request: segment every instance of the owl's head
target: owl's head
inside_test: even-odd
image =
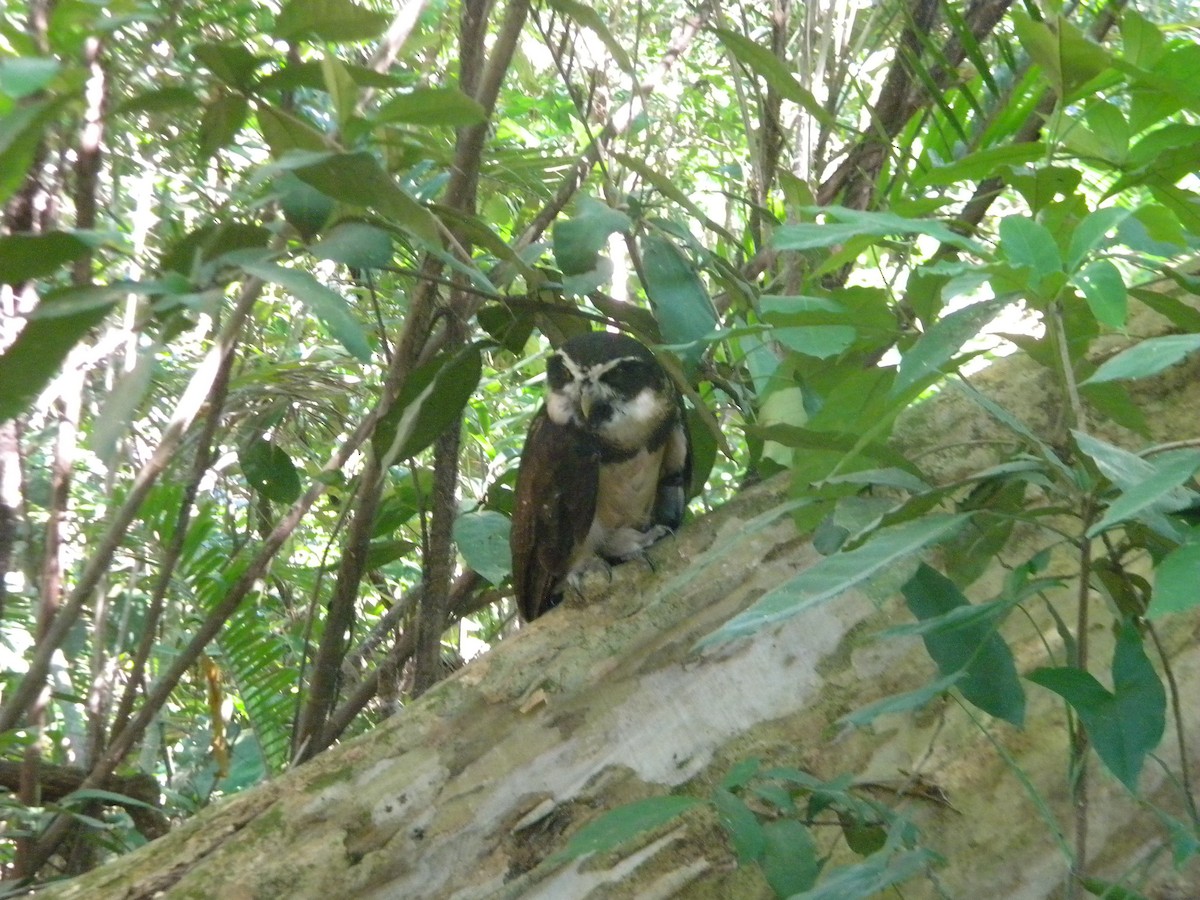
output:
[[[613,447],[630,449],[645,446],[647,438],[675,416],[677,407],[673,387],[666,373],[650,351],[638,341],[625,335],[607,332],[591,332],[570,339],[551,355],[546,366],[547,384],[546,408],[549,418],[558,425],[572,424],[599,437]]]

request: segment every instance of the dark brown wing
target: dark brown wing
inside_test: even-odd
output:
[[[513,583],[522,617],[527,621],[537,618],[561,600],[562,581],[568,571],[575,549],[586,537],[595,513],[599,462],[594,450],[586,446],[578,429],[553,423],[542,408],[535,416],[526,440],[518,470],[510,541]]]
[[[678,529],[681,524],[689,496],[692,473],[692,456],[690,436],[685,411],[681,402],[677,419],[666,440],[662,469],[658,483],[653,515],[653,524],[664,525],[673,530]]]

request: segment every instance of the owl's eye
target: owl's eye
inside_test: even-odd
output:
[[[546,366],[546,375],[549,386],[553,389],[560,389],[566,386],[571,379],[571,375],[561,357],[556,354],[549,357]]]
[[[655,368],[644,361],[629,359],[621,362],[606,372],[601,378],[603,382],[615,391],[618,396],[629,398],[634,396],[644,388],[657,386],[659,381]]]

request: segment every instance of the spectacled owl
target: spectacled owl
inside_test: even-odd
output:
[[[546,368],[546,401],[533,418],[519,463],[510,541],[513,581],[522,618],[530,622],[558,604],[571,580],[599,560],[612,565],[640,556],[646,548],[681,524],[691,472],[691,448],[680,399],[668,375],[649,350],[633,338],[618,333],[594,332],[571,338],[549,357]]]

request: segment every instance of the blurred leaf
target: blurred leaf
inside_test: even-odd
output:
[[[1086,536],[1092,538],[1119,523],[1138,516],[1146,508],[1164,509],[1163,499],[1174,493],[1178,503],[1178,490],[1200,467],[1200,451],[1181,451],[1152,465],[1151,472],[1128,486],[1117,499],[1110,503],[1102,518],[1087,529]],[[1169,510],[1173,503],[1169,500],[1165,508]]]
[[[247,273],[284,288],[294,297],[304,303],[351,355],[364,362],[370,362],[372,353],[363,328],[350,312],[347,301],[341,295],[319,282],[308,272],[264,262],[260,263],[246,263],[241,266]]]
[[[760,862],[764,877],[778,897],[792,897],[813,887],[818,880],[822,867],[818,849],[810,831],[803,823],[793,818],[782,818],[763,824],[765,843]]]
[[[594,32],[601,40],[623,72],[633,76],[634,69],[624,46],[612,34],[599,15],[595,8],[575,0],[549,0],[549,6]]]
[[[933,632],[921,635],[927,650],[943,676],[965,672],[955,685],[966,700],[985,712],[1019,727],[1024,724],[1025,698],[1011,650],[997,632],[995,621],[962,626],[946,632]],[[908,607],[917,618],[923,621],[935,619],[957,610],[972,607],[951,580],[923,562],[912,578],[904,585],[902,592]]]
[[[385,31],[390,21],[387,14],[366,9],[347,0],[287,0],[277,17],[271,33],[276,37],[288,41],[301,40],[327,41],[335,43],[364,41],[376,37]]]
[[[767,626],[791,617],[860,585],[878,573],[905,560],[926,547],[945,539],[970,519],[969,515],[935,515],[879,529],[857,548],[824,558],[783,585],[767,593],[748,609],[732,618],[719,629],[700,642],[701,647],[754,633]]]
[[[197,46],[193,51],[193,55],[224,83],[239,90],[245,90],[251,87],[256,70],[266,61],[261,57],[256,56],[240,43],[208,43]]]
[[[511,564],[511,553],[509,545],[510,520],[501,513],[489,510],[482,510],[459,515],[453,524],[453,538],[459,552],[468,566],[493,585],[500,586],[509,575]]]
[[[699,275],[683,252],[667,239],[657,234],[647,234],[640,242],[645,282],[644,287],[653,307],[663,341],[672,345],[694,344],[711,333],[717,322],[717,315],[711,299]],[[680,351],[680,356],[686,364],[696,365],[705,348],[697,344]]]
[[[926,170],[914,179],[914,187],[942,186],[964,181],[978,181],[995,174],[1004,165],[1020,166],[1044,159],[1047,152],[1046,146],[1040,142],[991,147],[970,153],[958,160]]]
[[[1030,269],[1036,280],[1063,270],[1063,262],[1053,235],[1041,224],[1027,217],[1014,215],[1002,219],[999,226],[1000,248],[1006,259],[1015,266]]]
[[[892,396],[898,396],[911,387],[936,374],[947,374],[947,365],[966,342],[973,338],[1012,301],[1008,298],[995,298],[958,309],[940,318],[925,331],[910,348],[903,352],[896,380],[891,389]]]
[[[337,116],[337,122],[343,129],[354,118],[358,97],[358,86],[348,73],[346,65],[334,54],[327,52],[320,57],[323,84],[326,92],[332,100]]]
[[[477,124],[486,120],[486,112],[478,102],[454,88],[417,88],[407,93],[399,94],[384,104],[372,115],[372,119],[383,122],[403,122],[427,126],[448,126],[461,127]]]
[[[19,285],[28,280],[41,278],[54,274],[66,263],[81,257],[93,248],[93,244],[72,233],[60,231],[52,231],[41,234],[13,234],[0,236],[0,284]]]
[[[961,670],[928,683],[917,689],[888,697],[843,716],[839,721],[857,727],[865,727],[882,715],[904,713],[923,708],[936,699],[950,691],[967,674]]]
[[[740,863],[745,864],[753,862],[759,858],[766,848],[766,839],[763,828],[758,819],[742,800],[726,788],[718,787],[713,792],[712,797],[718,820],[727,833]]]
[[[1128,311],[1126,287],[1120,272],[1113,263],[1107,260],[1098,260],[1089,264],[1073,279],[1084,295],[1090,309],[1097,320],[1103,324],[1116,329],[1124,328]]]
[[[1153,590],[1147,616],[1153,618],[1186,611],[1200,605],[1200,537],[1194,529],[1188,541],[1169,553],[1155,566]]]
[[[319,259],[328,259],[357,269],[380,268],[390,265],[393,257],[391,237],[387,231],[362,222],[346,221],[338,224],[309,250]]]
[[[1086,256],[1100,245],[1110,231],[1116,229],[1132,214],[1130,210],[1115,206],[1095,210],[1087,215],[1073,231],[1066,258],[1066,269],[1070,272],[1076,271]]]
[[[827,875],[819,885],[808,891],[793,895],[789,900],[843,900],[872,897],[881,894],[890,887],[902,883],[933,866],[938,860],[937,854],[925,849],[898,851],[889,846],[859,863],[839,867]]]
[[[224,94],[207,105],[200,125],[199,140],[196,159],[199,164],[205,163],[219,150],[231,143],[242,127],[248,114],[248,104],[246,98],[239,94]]]
[[[386,415],[380,419],[373,439],[376,451],[387,465],[412,457],[433,443],[439,435],[460,418],[462,409],[477,386],[482,373],[482,354],[477,346],[472,345],[453,355],[440,355],[411,373],[405,383],[402,392]]]
[[[1149,338],[1141,341],[1104,362],[1083,384],[1115,380],[1144,378],[1158,373],[1180,361],[1189,354],[1200,348],[1200,334],[1184,334]]]
[[[280,205],[286,219],[300,234],[306,240],[310,240],[317,235],[329,220],[335,207],[334,201],[320,191],[297,178],[292,172],[285,171],[279,173],[275,179],[275,185],[278,192]]]
[[[704,802],[698,798],[683,796],[662,796],[647,798],[610,810],[582,827],[571,839],[566,848],[553,858],[559,861],[567,861],[592,853],[604,853],[616,848],[629,839],[662,826]]]
[[[149,392],[157,366],[156,353],[162,350],[161,345],[155,345],[150,352],[142,352],[134,368],[118,377],[112,389],[103,399],[91,431],[91,445],[98,458],[108,465],[115,465],[119,439],[127,433],[136,412]]]
[[[302,489],[299,473],[291,458],[283,449],[260,436],[254,438],[238,455],[240,465],[247,481],[254,490],[268,499],[288,506],[300,496]]]
[[[272,158],[279,159],[289,152],[298,150],[316,152],[328,150],[328,144],[324,136],[310,124],[294,115],[264,103],[259,103],[256,108],[256,113],[261,130],[271,152]],[[282,173],[295,178],[291,173]]]
[[[105,319],[114,304],[106,303],[101,305],[65,316],[52,316],[30,320],[0,357],[0,383],[4,386],[0,393],[0,423],[23,413],[59,370],[63,361],[74,346]],[[44,299],[35,312],[50,304]]]
[[[62,65],[55,59],[43,57],[26,57],[0,60],[0,92],[14,99],[21,99],[34,94],[46,87],[60,71]]]
[[[185,109],[194,109],[201,104],[194,90],[181,86],[165,86],[141,92],[120,102],[113,111],[115,115],[143,112],[161,112]]]
[[[376,210],[392,218],[403,228],[415,237],[435,245],[439,240],[439,226],[432,213],[401,188],[369,152],[325,154],[315,161],[292,169],[297,177],[334,199],[357,206]]]
[[[761,768],[761,760],[755,756],[738,762],[722,780],[720,786],[727,790],[736,790],[743,787],[758,774]]]
[[[555,221],[552,233],[555,262],[564,275],[577,275],[591,272],[596,268],[599,253],[606,245],[610,235],[617,232],[627,232],[633,225],[626,214],[588,197],[581,197],[576,204],[576,213],[571,219]]]
[[[1029,675],[1030,680],[1062,696],[1077,713],[1097,753],[1108,768],[1132,793],[1136,794],[1138,778],[1146,755],[1158,745],[1165,727],[1166,695],[1155,669],[1146,655],[1136,626],[1124,621],[1118,633],[1112,667],[1114,691],[1110,693],[1090,673],[1074,668],[1041,668]]]
[[[406,556],[418,547],[413,541],[391,539],[371,541],[369,545],[365,566],[365,570],[372,571],[378,569]]]
[[[817,121],[829,128],[834,129],[838,127],[836,119],[796,77],[787,65],[766,48],[739,33],[717,27],[714,32],[722,43],[736,59],[765,81],[783,97],[797,104]]]
[[[842,244],[853,238],[864,236],[880,238],[915,235],[926,235],[948,245],[984,256],[986,252],[978,243],[933,220],[906,218],[893,213],[852,210],[844,207],[831,206],[827,207],[809,207],[802,210],[807,214],[825,216],[830,220],[822,223],[805,223],[779,226],[773,231],[772,246],[778,250],[799,250],[820,249]]]

